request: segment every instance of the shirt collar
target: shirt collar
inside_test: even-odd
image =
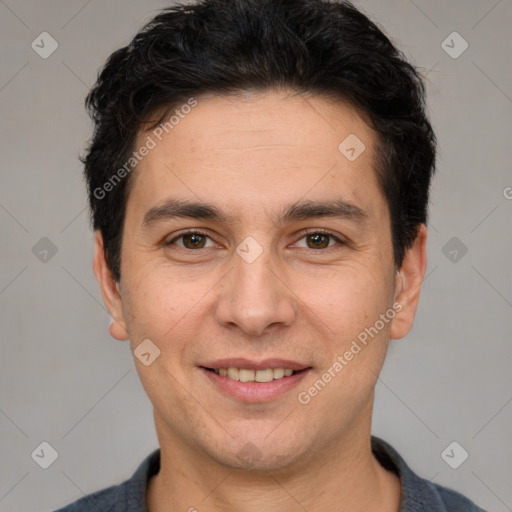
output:
[[[399,512],[413,512],[427,510],[433,510],[441,512],[446,512],[446,509],[434,485],[430,482],[420,477],[411,470],[404,460],[393,447],[386,442],[379,438],[372,436],[371,441],[372,451],[377,460],[384,468],[394,472],[399,476],[401,484],[401,499]]]

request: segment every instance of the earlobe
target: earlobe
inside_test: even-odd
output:
[[[390,336],[393,339],[398,339],[404,337],[410,330],[413,324],[419,301],[421,287],[426,271],[426,250],[427,230],[425,224],[420,224],[416,238],[411,247],[407,250],[400,269],[397,273],[395,288],[395,303],[400,304],[400,309],[392,322]]]
[[[95,252],[93,266],[94,273],[98,282],[103,299],[112,319],[109,329],[111,336],[116,339],[123,341],[128,339],[128,335],[123,315],[121,294],[119,285],[114,278],[107,263],[104,248],[102,235],[100,231],[95,231]]]
[[[109,332],[112,337],[120,341],[127,341],[129,337],[126,329],[123,324],[121,324],[117,321],[113,319],[109,327]]]

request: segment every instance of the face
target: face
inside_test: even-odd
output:
[[[156,144],[137,166],[127,204],[121,258],[121,281],[115,287],[104,261],[101,238],[98,234],[95,268],[106,303],[115,321],[110,332],[119,339],[129,338],[133,351],[146,339],[145,352],[160,355],[147,366],[134,358],[140,379],[152,403],[160,444],[185,446],[211,460],[234,467],[288,468],[320,456],[342,442],[369,431],[374,387],[385,356],[389,337],[402,337],[409,328],[416,308],[417,295],[409,293],[424,268],[422,248],[410,250],[399,277],[394,266],[388,207],[377,182],[374,161],[375,135],[352,107],[320,98],[269,92],[240,97],[197,97],[198,104],[167,133],[140,133],[136,147],[142,146],[150,135]],[[282,369],[295,370],[291,376],[282,376]]]

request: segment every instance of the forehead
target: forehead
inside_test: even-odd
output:
[[[138,134],[136,148],[151,142],[151,150],[138,164],[133,176],[132,191],[136,194],[138,202],[155,204],[169,196],[181,195],[194,200],[207,198],[211,202],[242,211],[252,209],[253,215],[261,214],[263,202],[266,210],[278,210],[283,203],[290,204],[300,199],[312,200],[335,196],[378,213],[378,202],[382,202],[374,168],[376,135],[363,120],[356,109],[345,103],[337,102],[316,96],[305,96],[283,92],[266,92],[232,96],[199,96],[193,109],[176,107],[166,115],[161,125]]]
[[[363,120],[358,110],[346,102],[338,101],[320,96],[284,90],[265,90],[239,93],[235,95],[221,95],[207,94],[193,100],[196,106],[189,108],[186,102],[171,109],[156,128],[139,133],[139,143],[147,135],[152,136],[158,144],[164,139],[169,149],[180,150],[184,141],[188,143],[187,152],[200,150],[219,152],[226,150],[232,152],[237,149],[244,151],[250,149],[256,150],[261,149],[260,142],[268,142],[267,148],[274,142],[276,149],[287,146],[296,147],[300,142],[302,150],[323,154],[327,145],[337,149],[340,138],[350,134],[357,135],[369,143],[367,148],[371,154],[375,134]],[[319,144],[321,138],[325,144]]]

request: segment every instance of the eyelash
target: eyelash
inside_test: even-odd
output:
[[[329,236],[341,245],[347,245],[347,242],[341,239],[333,233],[323,229],[308,229],[303,232],[301,237],[297,240],[301,240],[309,235],[318,234]],[[195,234],[206,237],[212,239],[207,233],[197,230],[193,229],[182,233],[168,242],[165,243],[166,246],[170,246],[177,240],[187,235],[193,235]],[[182,249],[195,252],[201,249],[190,249],[183,247],[177,246]],[[322,249],[312,249],[310,250],[319,251],[329,249],[335,246],[329,246]]]

